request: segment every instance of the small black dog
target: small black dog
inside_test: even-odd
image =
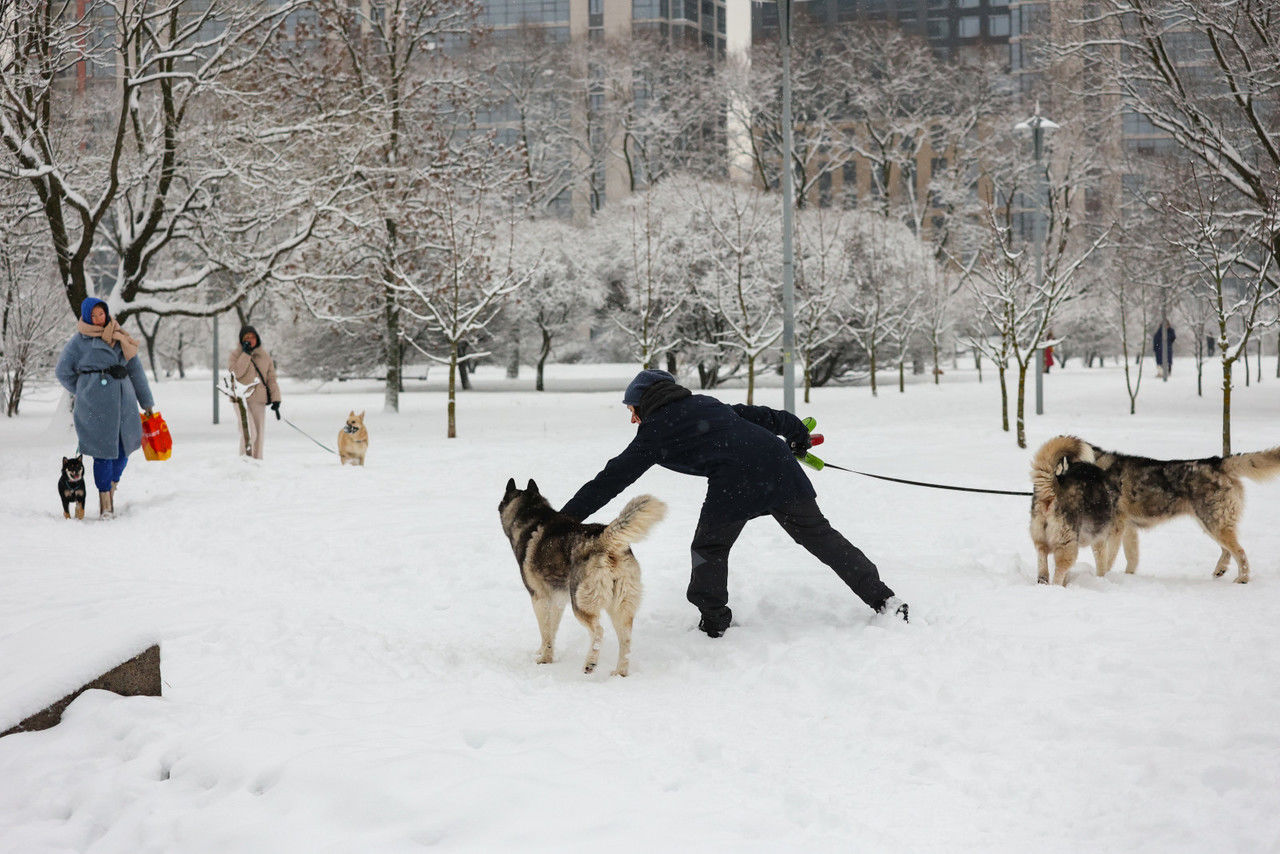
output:
[[[70,507],[73,502],[76,506],[75,518],[80,519],[84,518],[86,491],[84,480],[84,470],[83,457],[80,455],[73,458],[63,458],[61,474],[58,483],[58,489],[64,512],[64,518],[71,518]]]

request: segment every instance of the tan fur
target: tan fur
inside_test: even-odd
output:
[[[368,448],[369,435],[364,423],[364,412],[357,414],[351,411],[342,430],[338,434],[338,451],[341,465],[349,464],[363,466]]]
[[[1099,467],[1116,491],[1115,523],[1101,544],[1093,545],[1099,576],[1107,574],[1121,546],[1126,554],[1126,573],[1135,573],[1138,562],[1138,530],[1183,515],[1192,515],[1222,550],[1213,570],[1214,577],[1224,575],[1233,556],[1238,566],[1237,583],[1247,583],[1250,577],[1249,561],[1238,539],[1237,528],[1245,501],[1241,476],[1260,481],[1280,474],[1280,448],[1257,452],[1189,460],[1158,460],[1106,451],[1072,437],[1054,437],[1038,451],[1032,467],[1034,491],[1031,534],[1038,550],[1040,566],[1039,580],[1047,582],[1046,548],[1055,552],[1055,583],[1062,583],[1079,546],[1090,543],[1075,542],[1071,536],[1049,528],[1054,504],[1052,495],[1043,489],[1047,482],[1044,468],[1061,462],[1090,461]]]
[[[642,592],[640,567],[629,545],[643,538],[665,514],[665,504],[648,494],[632,499],[610,525],[584,525],[554,511],[531,480],[526,490],[518,490],[511,480],[499,508],[502,526],[510,541],[537,619],[541,642],[536,659],[540,664],[553,662],[555,640],[565,604],[571,604],[574,615],[588,631],[591,643],[584,665],[584,673],[592,673],[597,666],[603,637],[602,613],[608,614],[618,636],[619,650],[618,664],[611,675],[628,676],[632,629]]]
[[[1075,493],[1065,495],[1058,480],[1071,462],[1095,463],[1093,447],[1075,436],[1057,436],[1045,443],[1034,456],[1031,469],[1033,492],[1030,533],[1037,552],[1037,579],[1039,583],[1049,583],[1048,555],[1052,554],[1054,561],[1053,584],[1065,585],[1067,574],[1076,561],[1080,547],[1092,547],[1099,576],[1106,573],[1114,559],[1124,526],[1114,514],[1114,497],[1098,496],[1097,502],[1109,508],[1103,517],[1085,522],[1077,505],[1072,513],[1067,505],[1080,499]],[[1131,559],[1126,544],[1126,559]]]

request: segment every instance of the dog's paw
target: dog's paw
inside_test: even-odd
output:
[[[583,673],[588,675],[593,673],[596,667],[596,663],[589,663],[584,666]]]
[[[612,671],[610,675],[613,676],[625,677],[628,676],[628,670],[621,668]]]

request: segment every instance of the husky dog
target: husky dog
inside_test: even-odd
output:
[[[665,514],[666,504],[647,494],[632,499],[610,525],[583,524],[554,510],[531,479],[523,490],[517,488],[514,479],[509,479],[498,507],[503,529],[510,542],[525,586],[530,595],[542,638],[537,663],[551,663],[556,633],[566,602],[570,602],[574,615],[590,632],[591,644],[584,666],[584,673],[592,673],[597,666],[603,634],[601,611],[608,613],[619,640],[619,659],[613,675],[628,675],[632,623],[640,602],[642,588],[639,565],[629,546],[642,538]]]
[[[1249,582],[1249,563],[1237,537],[1237,526],[1244,506],[1242,476],[1261,481],[1280,473],[1280,447],[1258,452],[1189,460],[1159,460],[1107,451],[1073,437],[1055,437],[1037,452],[1037,457],[1064,459],[1070,464],[1082,461],[1091,462],[1104,472],[1108,484],[1116,490],[1116,515],[1120,533],[1113,532],[1096,570],[1103,576],[1111,567],[1121,542],[1125,549],[1128,574],[1136,571],[1138,560],[1137,530],[1182,515],[1192,515],[1222,550],[1213,573],[1216,578],[1225,573],[1233,556],[1238,566],[1237,583]],[[1038,470],[1033,465],[1033,481]]]
[[[364,423],[364,412],[357,414],[351,411],[343,427],[338,434],[337,446],[341,465],[345,465],[349,462],[353,465],[363,466],[368,447],[368,433]]]
[[[84,477],[83,455],[79,455],[72,458],[62,458],[61,476],[58,481],[58,490],[64,512],[64,518],[71,518],[70,508],[73,502],[76,506],[75,519],[84,519],[86,492]]]
[[[1049,583],[1048,555],[1052,552],[1054,559],[1054,584],[1065,585],[1067,572],[1075,562],[1080,548],[1092,546],[1099,575],[1103,574],[1115,555],[1108,552],[1121,537],[1124,526],[1116,511],[1118,491],[1101,468],[1094,464],[1092,448],[1071,437],[1056,437],[1041,447],[1032,461],[1033,498],[1031,508],[1030,534],[1037,552],[1039,583]]]

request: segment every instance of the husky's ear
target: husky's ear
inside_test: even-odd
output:
[[[365,415],[365,411],[362,411],[359,415],[360,420],[363,421]]]
[[[530,479],[526,488],[529,492],[540,493],[538,487],[536,483],[533,479]]]
[[[507,495],[509,495],[513,492],[517,491],[517,487],[513,478],[509,478],[506,485],[505,490]]]
[[[71,458],[67,458],[65,457],[61,459],[64,466],[71,462]]]
[[[82,461],[83,455],[82,453],[75,458],[78,461]]]

